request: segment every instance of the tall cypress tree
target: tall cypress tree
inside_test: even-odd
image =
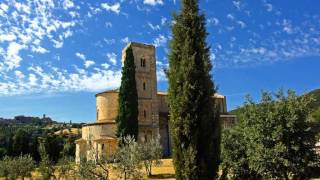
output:
[[[212,97],[216,90],[210,74],[212,67],[210,60],[210,50],[206,43],[207,32],[205,26],[205,16],[199,12],[198,0],[181,0],[182,4],[180,13],[174,17],[174,23],[172,29],[173,38],[170,45],[168,77],[169,81],[169,93],[170,115],[171,130],[173,143],[173,158],[176,174],[176,178],[185,180],[192,179],[214,179],[218,169],[220,149],[220,128],[218,112]]]
[[[135,72],[134,56],[133,55],[132,47],[127,47],[126,54],[123,67],[122,68],[122,75],[118,101],[119,106],[118,109],[118,115],[116,120],[117,128],[117,137],[134,136],[137,140],[138,132],[138,98],[136,85]]]

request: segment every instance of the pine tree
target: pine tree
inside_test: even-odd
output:
[[[182,8],[180,13],[174,17],[174,24],[172,28],[173,37],[170,46],[168,77],[169,81],[169,95],[171,131],[173,140],[173,158],[177,179],[214,179],[218,169],[220,149],[220,128],[218,112],[212,96],[216,91],[210,73],[212,66],[210,60],[209,48],[206,43],[207,33],[205,27],[205,16],[199,12],[198,4],[198,0],[182,0]]]
[[[125,137],[129,135],[137,139],[138,133],[138,102],[136,85],[135,74],[135,68],[133,52],[131,47],[128,47],[126,51],[126,55],[124,63],[122,70],[122,75],[118,103],[119,101],[118,114],[116,121],[117,127],[117,137]]]

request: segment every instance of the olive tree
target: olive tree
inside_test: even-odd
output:
[[[141,149],[142,157],[143,164],[144,164],[147,175],[150,176],[152,175],[152,166],[155,165],[159,165],[161,164],[162,150],[163,150],[160,143],[160,136],[155,136],[157,137],[153,137],[148,141],[140,145]]]
[[[122,143],[119,148],[117,153],[115,155],[115,159],[114,168],[118,173],[118,177],[126,180],[131,178],[132,179],[140,179],[142,176],[141,171],[140,171],[142,167],[141,162],[142,157],[141,156],[141,150],[139,145],[132,136],[127,136],[121,139]]]

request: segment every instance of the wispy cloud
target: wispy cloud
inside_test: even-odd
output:
[[[107,55],[107,60],[113,64],[114,65],[116,65],[117,61],[117,59],[116,61],[117,55],[114,53],[107,53],[106,57]]]
[[[159,33],[158,37],[155,38],[153,42],[153,45],[156,47],[165,46],[168,40],[164,35],[160,34]]]

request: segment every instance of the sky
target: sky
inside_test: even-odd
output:
[[[121,75],[121,50],[131,41],[155,45],[156,49],[158,84],[158,91],[166,91],[168,84],[163,69],[168,67],[167,55],[169,51],[168,47],[171,37],[172,14],[178,13],[180,6],[180,1],[176,0],[21,0],[0,0],[0,117],[11,118],[16,115],[37,116],[44,114],[57,121],[90,122],[95,122],[95,94],[102,91],[119,87]],[[208,34],[207,42],[210,47],[211,60],[214,67],[212,71],[212,77],[218,88],[218,92],[226,96],[229,111],[243,104],[246,95],[250,94],[255,100],[259,99],[262,90],[274,92],[281,88],[285,90],[292,89],[301,94],[320,87],[320,0],[230,0],[226,1],[216,0],[200,0],[201,13],[205,14]]]

